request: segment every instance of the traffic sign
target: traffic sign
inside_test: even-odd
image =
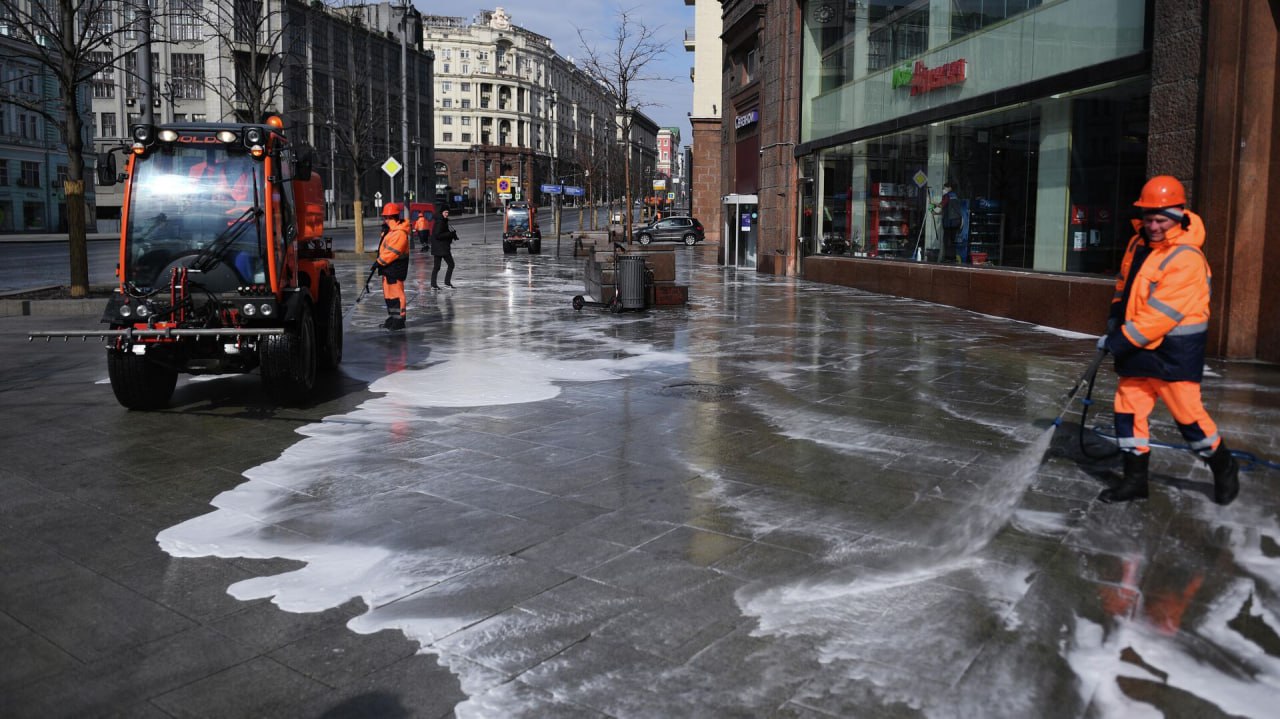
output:
[[[539,187],[543,193],[554,194],[560,194],[562,191],[562,185],[547,184],[543,184]]]
[[[376,190],[374,196],[376,200],[381,200],[383,196],[381,192]]]
[[[575,186],[564,186],[564,194],[571,196],[582,196],[586,194],[584,188]]]
[[[496,181],[496,190],[500,195],[505,194],[509,195],[512,191],[512,182],[510,177],[504,176],[499,176]]]
[[[389,177],[393,177],[401,171],[403,165],[393,157],[389,157],[381,166],[381,168]]]

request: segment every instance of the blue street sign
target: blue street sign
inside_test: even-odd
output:
[[[571,196],[582,196],[586,194],[584,188],[575,186],[564,186],[564,194]]]
[[[542,184],[540,188],[543,193],[560,194],[562,190],[562,186],[558,185]]]

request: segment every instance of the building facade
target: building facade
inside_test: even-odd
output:
[[[543,185],[582,187],[589,202],[617,195],[619,184],[610,181],[610,139],[614,134],[615,110],[604,89],[554,48],[549,38],[517,26],[501,7],[474,17],[426,16],[424,45],[435,54],[436,125],[435,129],[437,193],[469,208],[498,203],[494,182],[498,176],[514,177],[512,198],[546,202],[551,194],[540,191]]]
[[[1170,173],[1183,181],[1210,231],[1206,248],[1215,281],[1211,350],[1221,355],[1280,361],[1280,290],[1261,283],[1266,271],[1280,269],[1280,239],[1267,230],[1280,212],[1265,199],[1277,178],[1277,17],[1267,0],[1215,3],[1198,0],[1047,0],[1016,3],[876,0],[725,2],[725,196],[735,192],[757,204],[726,205],[724,227],[735,227],[738,241],[726,238],[726,262],[949,304],[1081,332],[1100,331],[1118,264],[1132,231],[1133,201],[1147,176]],[[939,210],[945,184],[955,213]],[[764,78],[753,70],[763,63],[779,71]]]
[[[102,67],[91,80],[91,124],[99,152],[121,143],[134,123],[142,121],[147,97],[151,98],[151,117],[156,123],[187,122],[259,121],[264,111],[282,115],[293,141],[310,143],[316,150],[316,166],[330,192],[330,217],[350,218],[356,198],[372,207],[380,195],[387,199],[430,190],[429,133],[424,131],[430,124],[430,56],[418,49],[421,29],[418,13],[387,2],[334,7],[295,0],[242,3],[231,0],[171,0],[154,7],[153,36],[162,41],[151,44],[153,83],[148,89],[137,74],[137,51],[122,55],[113,64],[105,52]],[[100,229],[119,220],[122,186],[99,188],[98,214]],[[377,168],[391,156],[406,167],[393,179]],[[123,2],[115,23],[132,28],[131,8]],[[142,45],[142,32],[121,32],[121,43]],[[407,82],[401,80],[402,49]]]
[[[721,110],[724,106],[722,96],[722,2],[685,0],[685,4],[695,6],[695,27],[685,32],[685,49],[694,53],[694,64],[689,73],[693,86],[692,108],[690,115],[692,156],[689,168],[689,211],[703,222],[708,243],[719,242],[721,234],[721,173]]]
[[[0,99],[10,95],[22,103],[0,100],[0,233],[51,233],[67,231],[67,208],[63,182],[67,176],[67,147],[56,124],[49,122],[35,107],[59,117],[63,114],[59,85],[47,67],[25,58],[16,38],[10,36],[5,25],[0,22]],[[89,229],[93,229],[94,208],[96,200],[92,181],[92,158],[86,158],[85,203]],[[82,90],[79,105],[87,107],[87,94]]]

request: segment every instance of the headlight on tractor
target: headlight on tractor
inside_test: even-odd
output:
[[[254,317],[257,313],[257,309],[255,305],[251,303],[245,303],[241,309],[242,313],[247,317]]]
[[[133,307],[127,304],[125,304],[120,306],[119,311],[119,316],[126,318],[131,317],[133,313]]]
[[[264,303],[259,307],[262,316],[267,317],[274,315],[274,306],[270,303]]]
[[[140,318],[144,318],[148,317],[151,313],[148,307],[144,304],[139,304],[135,311],[136,316]]]

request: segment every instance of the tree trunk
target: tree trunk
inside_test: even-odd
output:
[[[77,88],[72,80],[75,76],[74,55],[71,44],[74,33],[68,32],[62,41],[63,65],[61,69],[62,99],[65,136],[68,158],[67,177],[64,183],[64,192],[67,209],[67,219],[69,250],[70,292],[72,298],[83,298],[88,296],[88,270],[84,189],[84,171],[82,125],[77,102]],[[63,28],[76,27],[77,19],[73,5],[68,2],[61,2],[59,8]]]
[[[355,234],[355,253],[360,254],[365,253],[363,219],[363,204],[361,200],[357,198],[353,203],[353,207]]]

